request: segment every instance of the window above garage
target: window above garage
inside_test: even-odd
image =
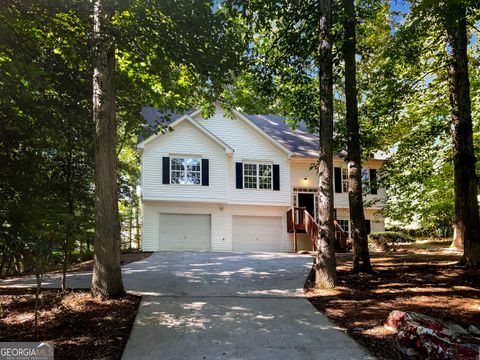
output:
[[[236,180],[236,189],[250,189],[273,190],[280,191],[280,169],[279,165],[265,162],[246,161],[248,162],[238,162],[235,164]]]
[[[248,189],[265,189],[269,190],[272,189],[272,164],[249,163],[245,163],[243,167],[244,173],[244,187]]]
[[[163,157],[162,178],[162,183],[165,184],[192,185],[198,185],[209,186],[209,160],[203,158],[191,156],[174,155],[170,157]]]
[[[188,158],[172,157],[170,162],[171,178],[171,184],[179,184],[196,185],[200,185],[201,181],[201,159],[197,158]]]

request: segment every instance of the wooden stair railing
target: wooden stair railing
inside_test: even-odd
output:
[[[338,246],[338,250],[345,252],[347,251],[347,249],[348,243],[347,245],[348,236],[336,220],[334,220],[335,235],[335,239],[336,247]]]
[[[287,231],[294,234],[294,251],[297,252],[297,232],[307,233],[312,243],[312,249],[317,250],[318,234],[319,228],[316,221],[304,207],[294,207],[287,211]],[[347,250],[348,242],[347,244],[348,236],[336,220],[334,220],[335,240],[335,247],[337,251],[345,252]]]
[[[319,230],[317,223],[307,210],[304,211],[305,226],[305,230],[306,232],[309,236],[311,240],[312,244],[312,249],[315,251],[317,247],[318,238]]]

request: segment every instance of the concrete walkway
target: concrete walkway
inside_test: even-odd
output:
[[[303,295],[303,285],[312,265],[312,257],[307,255],[260,253],[255,254],[171,252],[159,252],[141,261],[125,265],[123,269],[125,289],[143,296],[133,329],[122,359],[263,359],[371,359],[364,349],[344,333],[340,331],[310,304]],[[68,276],[68,287],[90,287],[91,273],[78,273]],[[0,285],[26,286],[32,283],[32,278],[1,280]],[[46,277],[46,286],[56,287],[60,284],[59,276]]]

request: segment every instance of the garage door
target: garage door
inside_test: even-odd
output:
[[[278,252],[282,251],[282,217],[266,217],[244,216],[233,216],[233,245],[234,251],[267,251]]]
[[[184,251],[211,251],[211,220],[210,215],[186,214],[170,214],[160,213],[160,227],[159,250]]]

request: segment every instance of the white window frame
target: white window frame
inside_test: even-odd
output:
[[[243,162],[242,173],[243,178],[244,189],[261,190],[266,190],[268,191],[273,189],[273,165],[272,163],[260,162]],[[256,174],[254,175],[246,175],[245,171],[246,167],[245,165],[255,165],[256,170]],[[260,176],[260,166],[266,166],[270,167],[270,176]],[[262,179],[263,177],[263,179],[270,178],[270,187],[268,188],[261,188],[260,185],[260,179]],[[248,183],[244,180],[247,178],[255,178],[256,180],[256,187],[248,187],[244,185]]]
[[[350,223],[349,219],[336,219],[339,225],[345,232],[347,235],[349,239],[350,237]],[[345,231],[344,226],[342,226],[342,222],[346,222],[346,224],[347,230]]]
[[[170,184],[173,185],[200,186],[202,185],[202,158],[196,156],[182,155],[171,155],[170,158],[169,170],[170,172]],[[173,174],[174,172],[178,173],[183,172],[183,179],[188,179],[188,173],[199,173],[199,184],[193,183],[177,183],[173,182]],[[186,162],[188,160],[195,160],[199,162],[200,170],[198,171],[189,171]],[[182,159],[184,163],[184,170],[176,170],[172,169],[173,159]]]
[[[349,183],[348,170],[349,169],[345,167],[341,167],[341,171],[342,187],[342,193],[348,193]]]
[[[371,194],[370,177],[370,169],[368,168],[362,168],[361,171],[362,186],[362,190],[364,194]]]

